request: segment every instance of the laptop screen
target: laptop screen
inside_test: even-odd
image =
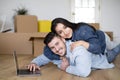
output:
[[[16,52],[15,50],[13,53],[15,64],[17,72],[19,70],[17,57]]]

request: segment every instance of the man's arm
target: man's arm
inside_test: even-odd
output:
[[[40,70],[40,66],[43,65],[44,65],[50,62],[50,60],[45,56],[43,55],[45,54],[43,54],[39,56],[35,58],[34,58],[28,66],[28,69],[31,71],[35,71],[36,69]]]
[[[66,72],[68,72],[68,73],[83,77],[86,77],[90,74],[91,70],[91,53],[90,53],[82,46],[78,46],[80,47],[76,47],[73,51],[72,54],[73,54],[71,58],[70,57],[70,61],[74,61],[74,65],[71,65],[66,68]]]

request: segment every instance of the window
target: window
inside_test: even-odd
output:
[[[73,18],[72,18],[74,22],[83,22],[92,23],[96,22],[96,12],[97,14],[96,10],[97,12],[96,7],[96,1],[100,1],[98,0],[94,1],[96,0],[72,0],[72,14]]]

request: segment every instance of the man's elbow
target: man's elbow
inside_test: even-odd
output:
[[[83,77],[88,77],[90,75],[91,71],[91,69],[87,69],[85,70],[81,70],[78,75],[78,76]]]
[[[89,76],[91,71],[83,73],[83,76],[81,77],[88,77]]]

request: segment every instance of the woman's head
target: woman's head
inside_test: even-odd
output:
[[[65,19],[61,18],[56,18],[52,21],[51,30],[51,31],[66,39],[68,39],[72,37],[72,33],[73,33],[72,27],[74,26],[74,23],[72,23]]]

